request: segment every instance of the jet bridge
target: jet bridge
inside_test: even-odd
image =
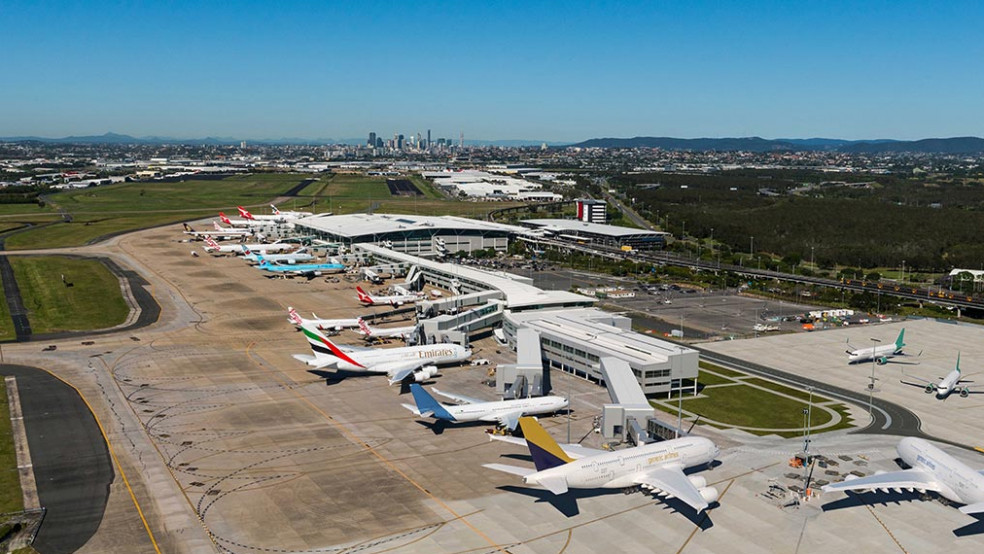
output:
[[[614,357],[601,357],[600,362],[600,369],[612,403],[603,405],[601,433],[603,437],[610,439],[619,436],[636,444],[652,442],[647,431],[647,421],[654,417],[655,413],[644,393],[628,362]]]
[[[431,300],[425,300],[417,302],[417,308],[420,318],[427,318],[434,317],[440,314],[454,314],[462,311],[467,308],[484,305],[493,300],[503,300],[503,294],[498,291],[482,291],[472,293]]]
[[[467,336],[477,331],[501,324],[504,307],[504,302],[493,300],[481,306],[457,313],[440,315],[427,319],[421,319],[421,329],[426,343],[432,343],[451,342],[463,345],[467,340]]]
[[[549,374],[544,368],[539,334],[533,329],[526,327],[522,327],[517,330],[517,364],[500,364],[496,369],[496,390],[507,398],[521,398],[531,396],[540,396],[548,394],[551,389]]]

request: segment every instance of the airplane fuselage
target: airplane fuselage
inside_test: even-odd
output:
[[[896,448],[901,459],[913,468],[922,470],[934,476],[941,486],[940,495],[952,501],[967,504],[984,502],[984,476],[926,441],[918,438],[908,437],[901,440]]]
[[[395,362],[419,361],[423,364],[434,365],[463,361],[471,355],[470,351],[459,345],[444,344],[425,345],[376,350],[365,352],[349,353],[348,357],[356,364],[340,359],[336,365],[337,369],[356,371],[373,371],[373,366]]]
[[[950,394],[956,390],[961,376],[960,372],[953,370],[935,386],[936,398],[942,400],[946,399]]]
[[[718,456],[719,450],[712,441],[701,437],[684,437],[650,444],[575,460],[564,465],[543,470],[524,477],[524,482],[528,484],[537,484],[540,479],[565,478],[568,488],[625,488],[637,485],[637,477],[649,469],[673,464],[685,468],[710,463]]]
[[[510,413],[522,410],[524,415],[535,415],[555,412],[567,407],[567,401],[564,397],[548,396],[544,397],[475,403],[453,406],[444,406],[445,410],[453,417],[455,421],[464,422],[476,421],[499,414]]]
[[[849,364],[869,361],[873,359],[878,360],[890,358],[900,354],[902,350],[894,345],[885,345],[872,348],[859,348],[849,353]]]

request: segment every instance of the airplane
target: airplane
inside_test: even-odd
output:
[[[905,345],[903,339],[905,329],[902,328],[896,340],[893,344],[878,346],[874,346],[870,348],[864,347],[855,348],[846,350],[848,357],[848,364],[858,363],[874,359],[878,365],[883,365],[887,363],[889,359],[903,354],[902,349]]]
[[[243,245],[251,251],[263,253],[268,252],[280,252],[292,248],[294,245],[287,243],[249,244],[235,243],[237,244],[225,244],[221,245],[209,236],[205,236],[204,242],[207,244],[202,248],[207,252],[230,253],[239,254],[243,253]]]
[[[244,220],[258,222],[267,222],[280,223],[285,222],[288,218],[284,215],[272,214],[274,215],[254,215],[252,214],[242,206],[237,206],[240,215]]]
[[[306,253],[303,247],[293,252],[281,254],[266,254],[254,252],[246,245],[241,245],[243,252],[243,259],[252,262],[261,263],[265,261],[273,263],[284,262],[291,264],[313,260],[316,258],[313,255]]]
[[[685,437],[647,444],[612,452],[581,447],[575,451],[563,449],[533,417],[524,416],[518,420],[534,463],[535,469],[502,464],[484,464],[483,467],[520,476],[525,484],[540,485],[556,495],[565,494],[570,488],[609,488],[620,489],[639,486],[658,496],[676,497],[691,507],[699,514],[720,497],[717,489],[707,485],[704,476],[687,476],[683,469],[712,463],[721,451],[710,439],[699,437]]]
[[[275,205],[271,204],[270,205],[273,215],[278,216],[282,216],[288,218],[298,218],[305,217],[313,215],[313,212],[301,211],[282,211],[278,209]]]
[[[925,440],[912,437],[907,437],[900,440],[896,448],[899,456],[911,469],[889,472],[877,472],[873,475],[865,477],[858,477],[848,474],[844,481],[823,486],[823,492],[846,491],[862,491],[881,490],[886,492],[890,489],[900,493],[903,488],[909,491],[917,490],[921,492],[932,491],[951,501],[964,504],[959,510],[967,515],[984,513],[984,474],[969,467]]]
[[[238,229],[224,228],[218,225],[218,223],[213,221],[215,227],[215,231],[196,231],[186,223],[182,223],[185,229],[184,234],[191,235],[195,238],[201,238],[207,235],[209,236],[218,237],[223,240],[238,239],[254,235],[252,231],[243,229]]]
[[[418,329],[418,325],[388,328],[372,328],[360,317],[358,321],[360,332],[366,340],[389,338],[399,338],[406,341],[414,335]]]
[[[292,276],[305,276],[310,278],[320,276],[324,274],[342,271],[347,267],[343,264],[335,263],[287,264],[272,264],[263,259],[256,267],[262,270],[276,274]]]
[[[438,344],[352,351],[345,351],[326,337],[312,325],[302,324],[301,328],[311,347],[313,356],[294,354],[294,358],[316,369],[333,367],[337,370],[359,372],[387,374],[390,385],[401,382],[411,376],[415,382],[422,382],[438,374],[437,365],[460,362],[468,359],[472,354],[471,350],[457,344]]]
[[[404,294],[377,296],[368,294],[359,286],[356,287],[359,301],[370,306],[374,305],[387,304],[397,307],[406,303],[415,303],[418,297],[414,294]]]
[[[222,212],[219,212],[219,217],[221,221],[227,225],[230,225],[236,227],[247,227],[265,225],[269,224],[271,222],[243,219],[231,219]]]
[[[312,313],[313,319],[302,319],[293,307],[288,307],[288,321],[296,326],[307,325],[312,326],[320,330],[338,332],[347,328],[358,328],[361,318],[353,319],[321,319]]]
[[[557,412],[568,407],[568,399],[561,397],[553,396],[497,401],[483,401],[453,394],[444,393],[432,387],[433,392],[464,404],[451,406],[442,405],[422,387],[415,383],[410,385],[415,405],[401,404],[408,410],[420,417],[432,417],[440,421],[452,422],[468,422],[475,421],[498,422],[498,426],[514,430],[522,416]]]
[[[900,379],[900,383],[921,388],[928,394],[936,393],[936,399],[945,400],[952,392],[958,392],[961,397],[965,398],[972,394],[981,394],[981,392],[972,392],[968,386],[961,386],[961,383],[972,383],[962,378],[960,366],[960,355],[958,355],[955,369],[945,376],[940,378],[938,382],[929,381],[916,376],[908,375],[907,377],[920,381],[923,384],[915,383],[911,383]]]

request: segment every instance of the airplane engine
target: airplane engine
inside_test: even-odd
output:
[[[878,365],[884,365],[888,362],[887,358],[883,357],[879,357],[876,361]]]
[[[932,394],[933,393],[935,389],[935,385],[930,384],[925,387],[924,393],[928,394]]]
[[[962,388],[960,392],[960,396],[963,398],[967,398],[969,396],[970,392],[968,388]]]
[[[319,277],[322,276],[322,272],[320,271],[314,271],[313,274],[315,277]]]
[[[702,476],[689,476],[688,479],[695,488],[700,489],[706,487],[706,479]]]
[[[860,477],[854,474],[849,474],[847,475],[846,475],[844,480],[845,482],[854,480],[859,478]]]
[[[709,504],[715,502],[719,497],[719,491],[714,487],[703,487],[699,489],[700,496]]]
[[[438,368],[432,365],[430,366],[426,366],[417,371],[413,375],[415,381],[419,383],[424,381],[438,374]]]

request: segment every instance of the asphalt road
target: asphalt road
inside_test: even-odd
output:
[[[94,417],[75,390],[46,372],[36,368],[8,364],[0,366],[0,375],[14,375],[17,379],[26,431],[41,504],[47,511],[33,546],[45,554],[71,553],[79,549],[94,535],[103,518],[114,474],[108,450]]]
[[[869,396],[863,393],[838,387],[783,371],[705,350],[696,345],[687,345],[699,351],[702,360],[756,375],[766,377],[802,388],[813,387],[818,394],[852,403],[864,407],[869,407]],[[972,446],[931,436],[921,431],[921,421],[914,413],[900,405],[874,397],[871,401],[873,421],[866,427],[855,433],[919,437],[971,450],[975,450]]]

